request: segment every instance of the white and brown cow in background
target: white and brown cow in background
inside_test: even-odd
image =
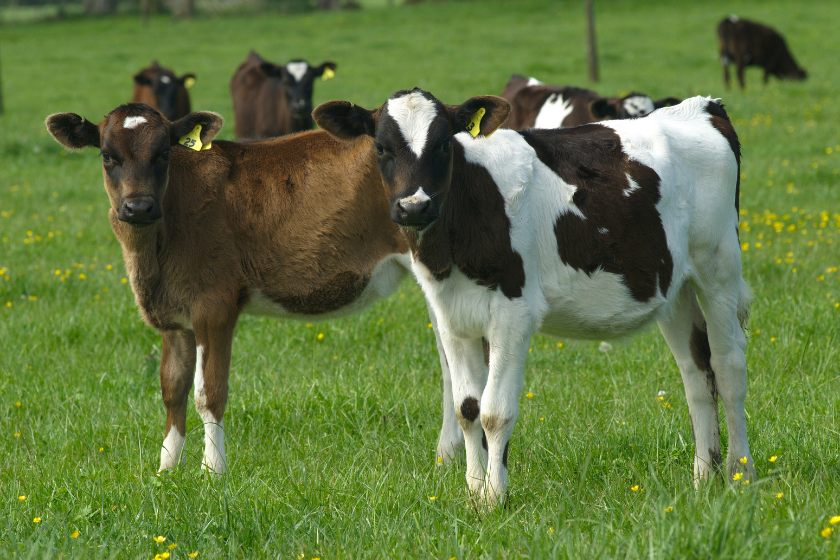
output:
[[[187,399],[193,385],[196,405],[205,427],[204,467],[218,474],[227,470],[223,427],[233,335],[240,313],[272,315],[308,321],[350,314],[391,293],[411,269],[408,243],[389,216],[390,206],[381,182],[372,137],[363,137],[353,143],[339,142],[323,131],[313,131],[271,141],[239,143],[213,140],[222,127],[222,118],[214,113],[195,112],[173,123],[143,103],[118,106],[97,125],[73,113],[54,114],[47,119],[48,130],[64,146],[73,150],[91,146],[101,150],[105,188],[111,202],[110,223],[121,245],[128,273],[143,320],[162,333],[161,386],[167,417],[160,469],[176,467],[185,444]],[[451,407],[447,422],[457,432],[444,434],[446,441],[462,438]],[[450,374],[441,350],[441,363],[445,384]]]
[[[724,401],[729,437],[725,472],[755,474],[747,438],[744,403],[747,387],[744,332],[751,295],[742,277],[738,234],[739,140],[721,104],[698,96],[638,119],[586,125],[568,129],[495,130],[507,119],[510,105],[503,99],[491,96],[475,97],[458,106],[446,106],[428,93],[418,89],[396,92],[382,107],[372,112],[341,100],[324,104],[313,112],[318,124],[338,138],[357,143],[359,137],[374,136],[381,175],[390,195],[392,219],[401,225],[411,250],[415,274],[436,317],[452,378],[453,409],[465,437],[468,487],[488,504],[497,504],[508,488],[507,462],[531,335],[538,332],[565,337],[600,340],[633,334],[656,320],[682,372],[695,440],[695,481],[710,477],[721,466],[718,396]],[[489,369],[483,359],[482,336],[489,341]]]
[[[252,49],[245,61],[239,66],[230,83],[235,121],[235,131],[238,138],[269,138],[313,129],[311,113],[314,83],[317,78],[330,79],[338,65],[332,62],[325,62],[315,68],[304,60],[294,60],[282,65],[267,62]]]
[[[680,102],[678,98],[670,97],[654,101],[649,96],[639,93],[631,93],[622,97],[603,97],[591,90],[570,86],[558,86],[545,84],[536,79],[513,74],[500,95],[510,103],[511,109],[510,115],[504,127],[519,131],[529,128],[567,128],[604,120],[635,118],[642,116],[662,107],[674,105]]]

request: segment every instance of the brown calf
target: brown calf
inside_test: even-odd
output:
[[[125,263],[143,320],[162,333],[161,388],[167,417],[160,469],[176,467],[184,445],[188,394],[195,380],[195,403],[205,425],[204,467],[218,473],[226,470],[222,421],[228,394],[228,377],[234,328],[241,313],[275,315],[306,320],[349,314],[392,292],[411,267],[406,241],[389,217],[389,203],[381,182],[372,137],[345,144],[319,130],[270,141],[242,143],[212,141],[224,124],[220,115],[199,111],[172,123],[143,103],[118,106],[98,126],[72,113],[53,114],[45,121],[50,132],[64,146],[73,150],[91,146],[101,149],[105,187],[111,201],[110,222],[122,246]],[[192,145],[196,152],[179,144]]]
[[[314,80],[319,77],[330,79],[338,65],[332,62],[326,62],[317,67],[312,67],[304,60],[293,60],[282,66],[266,61],[252,49],[245,61],[239,66],[230,83],[235,119],[235,131],[238,138],[268,138],[313,129],[313,122],[311,117]]]
[[[134,76],[134,90],[132,98],[132,103],[144,103],[159,111],[168,119],[173,121],[182,118],[191,112],[190,99],[188,89],[195,83],[195,75],[190,73],[178,78],[171,69],[160,66],[155,59],[150,66],[143,69]]]
[[[750,20],[740,19],[736,16],[730,16],[720,22],[717,29],[720,57],[724,72],[724,79],[727,89],[730,85],[729,64],[735,64],[740,87],[744,90],[744,69],[748,66],[758,66],[764,69],[764,84],[768,83],[771,74],[780,79],[805,80],[808,74],[797,65],[789,50],[783,37],[774,29]]]
[[[632,93],[623,97],[605,98],[591,90],[569,86],[556,86],[543,83],[535,79],[513,74],[500,95],[511,104],[510,116],[504,127],[519,131],[529,128],[565,128],[610,119],[626,119],[645,115],[659,108],[679,103],[680,99],[669,97],[654,101],[645,94]]]

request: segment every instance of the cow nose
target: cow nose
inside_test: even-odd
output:
[[[402,199],[397,204],[397,208],[399,216],[405,225],[417,225],[424,224],[428,221],[424,215],[430,206],[430,199],[422,200]]]
[[[128,199],[124,204],[122,213],[125,221],[136,224],[139,223],[151,223],[161,216],[157,204],[153,199],[144,198],[142,199]]]

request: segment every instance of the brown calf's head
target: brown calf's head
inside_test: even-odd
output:
[[[344,101],[333,101],[320,106],[312,113],[318,125],[340,140],[348,140],[364,134],[373,136],[381,174],[390,202],[392,220],[402,226],[421,231],[437,219],[445,202],[452,175],[454,145],[453,135],[470,130],[470,134],[488,136],[504,123],[510,111],[510,104],[500,97],[490,96],[473,97],[459,106],[445,105],[428,92],[415,88],[394,93],[383,106],[373,112]]]
[[[300,119],[309,119],[312,109],[312,98],[315,79],[319,77],[326,79],[334,74],[337,64],[333,62],[324,62],[320,66],[314,67],[304,60],[293,60],[284,65],[279,65],[265,61],[260,64],[260,69],[267,76],[279,79],[285,87],[285,93],[293,118]],[[310,119],[308,128],[312,128]]]
[[[646,95],[634,92],[623,97],[601,98],[592,101],[589,105],[589,110],[595,120],[627,119],[644,116],[657,109],[678,104],[682,100],[672,97],[668,97],[655,101]]]
[[[179,114],[179,96],[188,96],[187,90],[195,81],[195,75],[190,73],[177,78],[172,69],[161,67],[156,60],[150,66],[142,70],[134,76],[134,82],[138,86],[151,88],[159,110],[167,119],[174,120],[184,115]]]
[[[136,227],[149,226],[162,216],[161,205],[168,182],[170,148],[200,125],[199,139],[204,144],[209,144],[222,128],[223,118],[215,113],[195,112],[175,122],[171,122],[149,106],[141,103],[133,103],[120,106],[109,113],[100,124],[96,125],[74,113],[61,113],[52,115],[45,120],[48,130],[57,141],[68,149],[75,150],[90,146],[100,148],[105,186],[113,209],[120,220]]]

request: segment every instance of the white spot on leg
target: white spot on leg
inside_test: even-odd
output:
[[[185,441],[185,436],[180,434],[178,430],[175,426],[171,426],[169,431],[164,440],[161,451],[161,458],[159,471],[175,468],[177,466],[179,459],[183,462],[181,455]]]
[[[427,140],[428,131],[437,114],[437,108],[434,102],[418,92],[413,92],[406,95],[388,101],[387,106],[388,114],[397,122],[403,137],[411,150],[419,157],[421,156]]]
[[[548,97],[542,106],[536,118],[534,128],[556,128],[561,127],[563,121],[573,110],[570,100],[566,99],[559,93],[555,93]]]
[[[128,129],[132,129],[143,123],[147,122],[147,118],[140,116],[130,116],[125,119],[123,124],[123,128]]]
[[[205,348],[199,345],[196,350],[196,368],[194,382],[194,397],[196,408],[204,424],[205,434],[205,448],[202,468],[218,474],[226,473],[226,460],[224,446],[224,435],[222,419],[216,419],[212,413],[206,408],[206,397],[203,374]]]
[[[286,66],[286,70],[293,76],[295,80],[299,82],[307,72],[309,65],[307,62],[289,62]]]

